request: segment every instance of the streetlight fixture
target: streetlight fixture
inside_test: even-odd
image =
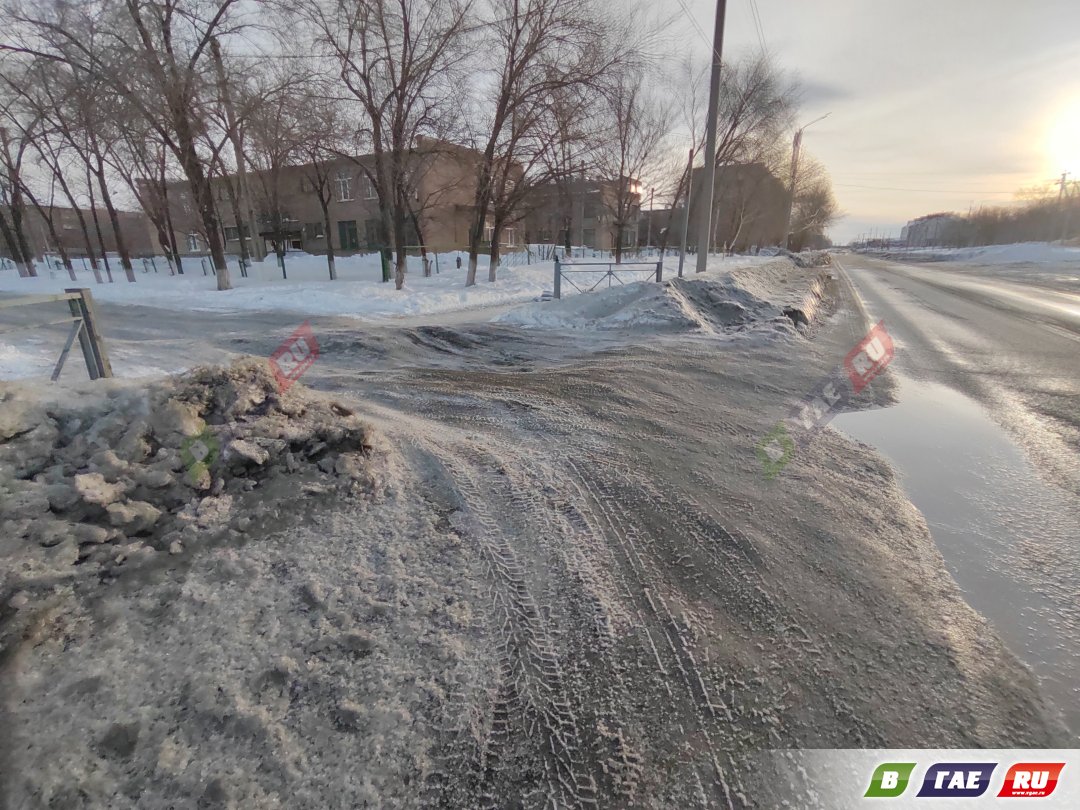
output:
[[[783,246],[785,250],[789,249],[790,241],[791,221],[793,213],[794,198],[803,132],[808,128],[830,116],[831,111],[800,127],[795,133],[793,141],[793,148],[791,168],[789,200],[785,228]]]

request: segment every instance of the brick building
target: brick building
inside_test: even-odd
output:
[[[30,250],[38,260],[49,254],[59,254],[57,238],[71,258],[86,256],[86,242],[76,209],[68,207],[55,207],[45,210],[53,225],[57,239],[51,233],[47,220],[34,206],[28,205],[23,210],[22,227]],[[117,211],[120,228],[127,247],[133,257],[161,254],[149,219],[140,211]],[[117,242],[107,210],[101,208],[96,211],[106,252],[112,254],[117,251]],[[94,221],[94,213],[88,209],[82,209],[94,254],[99,256],[101,249]],[[10,258],[14,255],[11,247],[0,236],[0,256]],[[10,225],[12,221],[8,206],[0,206],[0,213]]]
[[[530,243],[562,245],[566,243],[566,229],[570,229],[570,241],[575,246],[584,246],[598,250],[614,250],[617,238],[616,216],[618,209],[619,181],[614,181],[580,177],[559,183],[549,183],[535,189],[523,210],[522,226],[525,239]],[[640,184],[635,180],[629,180],[629,209],[622,235],[623,248],[635,248],[638,244],[638,224],[641,217],[641,197]]]
[[[274,233],[280,234],[287,251],[300,250],[316,254],[325,253],[330,244],[338,254],[373,251],[388,241],[382,233],[378,196],[371,180],[375,160],[373,155],[337,158],[326,165],[330,180],[330,227],[328,233],[318,193],[316,174],[311,164],[287,166],[274,174],[256,171],[248,173],[248,186],[259,230],[254,238],[262,240],[265,253],[273,252]],[[409,246],[423,243],[431,250],[465,249],[475,212],[476,168],[480,153],[462,146],[422,139],[414,157],[416,163],[411,222],[407,223]],[[170,209],[180,251],[189,255],[207,252],[206,240],[187,183],[180,182],[169,185]],[[212,181],[213,192],[224,233],[227,253],[239,254],[239,232],[225,179]],[[502,234],[501,244],[512,249],[518,241],[517,228],[510,227]]]

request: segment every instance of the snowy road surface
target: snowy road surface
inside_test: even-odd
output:
[[[1032,666],[1067,720],[1075,741],[1080,733],[1080,557],[1080,293],[1046,288],[1037,272],[1027,283],[985,275],[967,265],[959,273],[946,264],[908,265],[844,255],[841,261],[873,320],[883,319],[898,345],[895,369],[902,377],[898,407],[875,413],[859,413],[838,419],[834,426],[881,449],[905,474],[905,488],[926,517],[949,566],[970,602],[993,622],[1011,648]]]
[[[6,790],[26,806],[164,807],[193,800],[244,807],[776,807],[796,796],[813,806],[804,785],[783,784],[757,756],[761,751],[806,747],[1031,747],[1059,745],[1067,739],[1030,675],[968,603],[949,574],[924,522],[882,456],[827,429],[771,479],[756,451],[761,438],[864,336],[868,325],[842,284],[794,268],[755,271],[738,286],[700,279],[638,290],[615,311],[600,297],[587,330],[524,328],[510,322],[375,328],[332,318],[312,318],[321,353],[302,382],[356,404],[385,447],[385,486],[371,503],[300,497],[275,503],[263,533],[163,565],[157,576],[57,589],[33,637],[5,658],[15,688],[3,711],[15,743],[0,751],[0,770],[15,775]],[[238,352],[268,356],[296,324],[282,315],[176,316],[130,306],[107,310],[117,351],[146,364],[154,353],[221,359]],[[799,288],[812,325],[798,333],[780,309],[796,302]],[[889,401],[894,385],[887,375],[876,379],[861,404]]]

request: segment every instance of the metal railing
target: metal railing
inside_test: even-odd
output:
[[[69,317],[28,326],[9,327],[0,331],[10,331],[44,327],[68,323],[72,326],[51,376],[53,382],[58,379],[74,342],[78,337],[89,375],[91,380],[113,376],[111,365],[97,321],[91,290],[86,288],[67,288],[64,294],[29,296],[0,300],[0,310],[24,306],[31,306],[62,301],[67,301],[70,312]]]
[[[580,293],[592,292],[606,280],[609,289],[614,281],[625,284],[619,273],[648,273],[658,283],[662,281],[663,265],[662,259],[654,262],[625,262],[621,263],[607,262],[573,263],[565,266],[557,256],[554,262],[554,288],[553,297],[557,299],[561,298],[562,281],[565,280]],[[588,274],[599,277],[590,287],[586,281],[580,287],[570,278],[570,274]],[[605,267],[604,272],[584,268]],[[631,281],[642,281],[648,278],[635,278]],[[649,269],[629,269],[637,266]]]

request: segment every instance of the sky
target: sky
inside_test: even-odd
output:
[[[1080,181],[1080,0],[814,0],[755,0],[763,37],[759,37],[749,0],[728,0],[724,58],[761,50],[761,38],[781,68],[796,76],[804,88],[799,124],[830,112],[829,118],[806,129],[803,147],[827,167],[844,216],[829,233],[840,244],[870,231],[898,237],[904,222],[924,214],[1015,203],[1017,190],[1054,182],[1067,169]],[[689,11],[710,40],[715,18],[714,0],[663,0],[665,12],[671,8],[676,44],[707,56],[709,46],[686,16]]]

